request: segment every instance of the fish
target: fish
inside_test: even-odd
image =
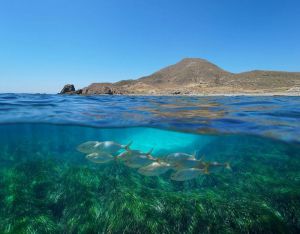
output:
[[[173,162],[172,164],[174,168],[175,169],[180,170],[178,169],[193,168],[197,168],[202,166],[203,164],[203,162],[199,160],[194,159],[190,158],[192,159],[186,159],[180,160],[176,162]]]
[[[204,172],[202,169],[194,168],[189,168],[187,169],[182,169],[177,171],[171,175],[170,179],[176,181],[184,181],[193,179],[205,173]]]
[[[126,145],[122,145],[118,143],[111,141],[106,141],[102,142],[98,142],[98,144],[93,148],[95,148],[97,152],[104,152],[108,153],[113,154],[121,150],[121,149],[130,150],[129,148],[132,143],[132,141],[130,142]]]
[[[124,162],[125,165],[131,168],[138,168],[146,166],[150,164],[156,160],[154,158],[147,155],[138,155],[136,156],[130,157],[129,159],[125,159]]]
[[[138,150],[129,150],[131,151],[126,151],[122,152],[118,155],[116,157],[123,160],[129,160],[130,158],[138,156],[142,154],[142,152]]]
[[[202,159],[199,160],[191,158],[192,159],[186,159],[180,160],[176,162],[172,163],[172,165],[173,169],[178,170],[192,168],[202,169],[205,174],[209,174],[209,170],[208,172],[209,167],[209,163],[202,161]]]
[[[92,162],[95,163],[107,163],[115,159],[116,158],[112,156],[112,155],[105,152],[96,152],[86,155],[86,159],[87,159]]]
[[[106,141],[102,142],[96,141],[87,141],[77,146],[77,150],[82,153],[88,154],[96,152],[104,152],[112,154],[117,152],[122,149],[129,150],[129,148],[132,143],[132,142],[126,145],[122,145],[112,141]]]
[[[144,153],[139,150],[129,150],[131,149],[127,150],[121,153],[116,157],[123,160],[129,160],[134,157],[137,157],[143,155],[150,158],[152,157],[151,154],[153,150],[154,149],[149,150],[148,152]]]
[[[192,160],[196,160],[195,155],[195,154],[192,155],[184,153],[179,152],[177,153],[172,153],[166,156],[163,160],[168,163],[172,165],[173,166],[177,164],[179,164],[177,163],[183,160],[191,159]]]
[[[147,176],[157,176],[166,173],[167,171],[171,169],[171,165],[163,162],[159,163],[160,162],[154,162],[144,167],[139,168],[138,171],[141,174]]]
[[[76,149],[80,152],[86,154],[90,154],[96,151],[96,148],[95,147],[100,143],[97,141],[88,141],[83,143],[79,145],[78,145]]]

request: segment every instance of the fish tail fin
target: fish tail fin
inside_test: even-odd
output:
[[[226,162],[225,164],[225,168],[229,170],[233,170],[232,169],[229,162]]]
[[[203,173],[206,174],[211,174],[209,172],[209,168],[210,164],[206,162],[200,161],[199,161],[198,165],[194,168],[197,168],[203,170]]]
[[[125,145],[124,149],[128,151],[131,149],[129,147],[132,145],[133,141],[131,141],[126,145]]]
[[[210,174],[209,169],[209,163],[204,163],[204,167],[203,172],[204,174],[209,175]]]

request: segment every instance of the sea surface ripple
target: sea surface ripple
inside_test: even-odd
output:
[[[251,134],[265,136],[287,141],[300,143],[300,97],[272,96],[274,97],[258,96],[253,97],[247,96],[229,96],[212,97],[152,96],[71,96],[40,94],[0,94],[0,124],[15,123],[36,123],[67,124],[97,127],[122,127],[141,126],[192,132],[206,134],[222,134],[226,133]]]

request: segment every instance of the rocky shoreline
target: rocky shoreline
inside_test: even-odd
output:
[[[128,94],[117,93],[113,93],[110,91],[97,94],[82,93],[83,89],[73,90],[69,91],[65,91],[70,89],[67,88],[71,86],[76,87],[72,84],[67,84],[62,90],[59,94],[62,95],[79,95],[84,96],[105,95],[112,95],[133,96],[300,96],[300,91],[296,92],[244,92],[224,93],[176,93],[178,92],[170,93],[164,93],[150,94],[148,93],[142,94],[126,93]]]

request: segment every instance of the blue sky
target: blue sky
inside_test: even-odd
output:
[[[0,0],[0,92],[38,92],[57,93],[65,83],[74,83],[76,87],[83,87],[93,82],[116,81],[123,79],[133,79],[150,74],[167,65],[172,64],[186,57],[196,57],[208,59],[226,70],[238,72],[256,69],[300,71],[300,1],[296,0],[188,0],[108,0],[104,1],[100,0]]]

